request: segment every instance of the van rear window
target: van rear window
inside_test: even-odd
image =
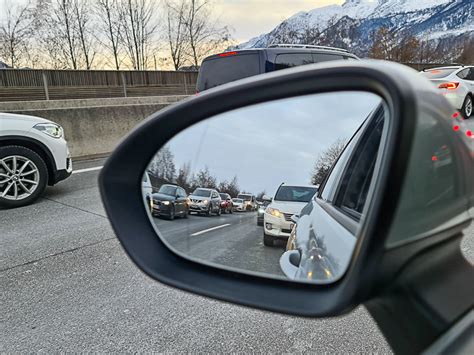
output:
[[[244,54],[240,54],[221,57],[216,57],[203,62],[199,72],[197,87],[197,91],[202,91],[227,83],[255,75],[260,74],[259,61],[259,53],[246,53]]]

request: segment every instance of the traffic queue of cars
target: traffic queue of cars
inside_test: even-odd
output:
[[[208,216],[226,214],[230,214],[236,211],[255,211],[257,205],[255,196],[248,194],[239,194],[237,198],[233,198],[227,193],[219,193],[216,189],[206,188],[196,188],[191,194],[187,195],[184,189],[178,185],[168,184],[162,184],[156,193],[151,192],[152,188],[148,173],[145,172],[142,183],[142,190],[145,203],[149,205],[151,214],[155,217],[164,217],[172,221],[176,217],[182,217],[187,218],[188,214],[195,213]]]

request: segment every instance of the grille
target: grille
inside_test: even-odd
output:
[[[200,203],[203,201],[201,200],[195,199],[191,199],[189,200],[193,203]]]
[[[284,215],[285,220],[289,222],[293,221],[291,219],[291,218],[293,215],[294,214],[288,213],[283,213]]]

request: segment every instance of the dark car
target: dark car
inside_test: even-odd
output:
[[[232,199],[230,195],[226,193],[220,193],[221,200],[221,213],[233,213],[233,204]]]
[[[183,188],[175,185],[165,184],[160,187],[158,192],[151,195],[150,202],[151,212],[154,217],[166,217],[172,221],[176,216],[180,216],[186,218],[189,212],[189,209],[187,195]]]
[[[197,91],[200,92],[230,82],[256,75],[292,67],[316,63],[338,60],[359,60],[356,56],[341,48],[307,45],[285,44],[278,44],[265,48],[259,48],[225,52],[207,57],[203,61],[199,73],[197,84]]]

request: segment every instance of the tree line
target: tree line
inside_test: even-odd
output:
[[[0,25],[0,58],[8,65],[13,68],[92,69],[96,68],[146,70],[172,66],[177,70],[186,67],[197,68],[204,57],[214,52],[224,50],[231,42],[230,30],[220,24],[213,10],[213,0],[29,0],[25,3],[17,3],[12,0],[4,0],[2,6],[5,10]]]
[[[148,171],[150,174],[164,183],[172,183],[182,187],[188,193],[190,193],[199,187],[204,188],[211,188],[223,193],[228,193],[230,196],[235,197],[241,192],[237,177],[236,175],[230,180],[225,180],[218,182],[217,178],[212,174],[207,166],[193,174],[191,171],[191,165],[189,162],[184,164],[177,169],[174,160],[174,156],[169,147],[165,146],[157,153],[149,164]]]

